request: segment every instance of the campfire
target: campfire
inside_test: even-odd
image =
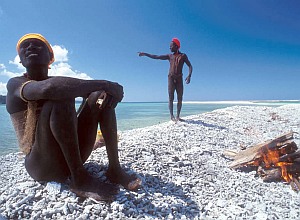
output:
[[[229,166],[234,169],[245,167],[251,167],[256,168],[257,173],[263,180],[267,182],[274,181],[284,181],[290,184],[293,190],[300,191],[300,185],[299,181],[300,171],[300,152],[296,144],[293,140],[295,132],[289,132],[274,139],[251,147],[245,150],[243,150],[237,153],[232,151],[225,151],[224,154],[233,158],[234,160]]]

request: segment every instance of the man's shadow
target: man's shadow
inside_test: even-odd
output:
[[[224,130],[224,129],[228,130],[228,128],[221,126],[216,125],[207,123],[201,120],[197,120],[187,119],[188,120],[183,120],[183,122],[190,124],[201,125],[207,127],[215,128],[217,129]]]
[[[189,196],[187,194],[181,185],[178,185],[172,182],[164,180],[157,175],[145,174],[137,174],[142,180],[142,184],[141,188],[134,192],[126,190],[121,190],[117,196],[115,201],[120,203],[124,207],[122,211],[126,217],[133,218],[138,217],[145,216],[153,218],[167,218],[170,214],[174,217],[177,218],[182,215],[185,215],[188,219],[192,219],[199,216],[200,211],[198,206],[196,202]],[[94,162],[89,162],[84,166],[89,168],[87,170],[99,170],[99,172],[104,173],[103,171],[107,169],[108,166]],[[128,167],[131,167],[131,163],[124,165],[125,171],[129,173],[136,173]],[[186,187],[190,190],[193,187],[190,185]],[[171,202],[166,200],[173,200]]]

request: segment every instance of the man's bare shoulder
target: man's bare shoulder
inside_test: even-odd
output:
[[[9,91],[13,90],[17,88],[23,83],[26,81],[28,81],[28,79],[23,76],[18,76],[16,77],[10,78],[8,82],[7,83],[7,90]]]
[[[8,84],[11,83],[21,83],[28,80],[26,77],[22,76],[15,76],[17,77],[13,77],[9,79]]]
[[[185,60],[189,60],[187,54],[186,53],[182,53],[182,55]]]
[[[159,58],[165,60],[170,60],[170,58],[172,54],[166,54],[164,55],[159,55]]]

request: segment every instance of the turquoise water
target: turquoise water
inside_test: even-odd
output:
[[[169,111],[168,107],[168,103],[163,102],[159,103],[151,103],[120,103],[116,109],[118,124],[118,129],[122,131],[127,130],[149,126],[169,121],[170,119]],[[181,117],[198,114],[211,111],[216,109],[228,107],[234,104],[214,104],[192,103],[185,103],[182,108]],[[174,115],[176,115],[176,111],[177,107],[176,103],[174,103]]]
[[[168,107],[168,103],[164,102],[154,103],[147,102],[145,103],[121,103],[117,106],[116,110],[118,125],[118,130],[122,131],[149,126],[169,121],[170,119]],[[184,103],[182,108],[181,117],[203,113],[213,111],[213,110],[227,107],[235,105],[255,105],[274,106],[278,106],[286,104],[295,103],[300,104],[300,101],[290,102],[280,102],[265,102],[247,103],[231,102],[225,103],[221,102],[207,103],[196,102],[190,103]],[[18,151],[17,142],[15,134],[9,115],[6,110],[6,105],[0,105],[0,155],[4,155],[9,153]],[[176,103],[174,103],[174,113],[176,113]],[[77,107],[80,105],[78,103]]]

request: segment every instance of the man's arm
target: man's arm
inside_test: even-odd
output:
[[[138,52],[139,56],[146,56],[153,59],[168,60],[169,59],[169,55],[154,55],[142,52]]]
[[[193,68],[186,54],[185,57],[185,62],[189,68],[189,73],[185,80],[187,84],[189,84],[191,79]]]
[[[65,77],[54,77],[45,80],[39,81],[32,81],[24,86],[24,88],[19,92],[25,99],[30,100],[39,100],[43,99],[48,100],[56,100],[73,99],[77,97],[87,97],[91,92],[103,90],[108,93],[112,95],[116,101],[120,102],[123,97],[123,87],[117,83],[112,82],[104,80],[84,80],[75,78]]]

